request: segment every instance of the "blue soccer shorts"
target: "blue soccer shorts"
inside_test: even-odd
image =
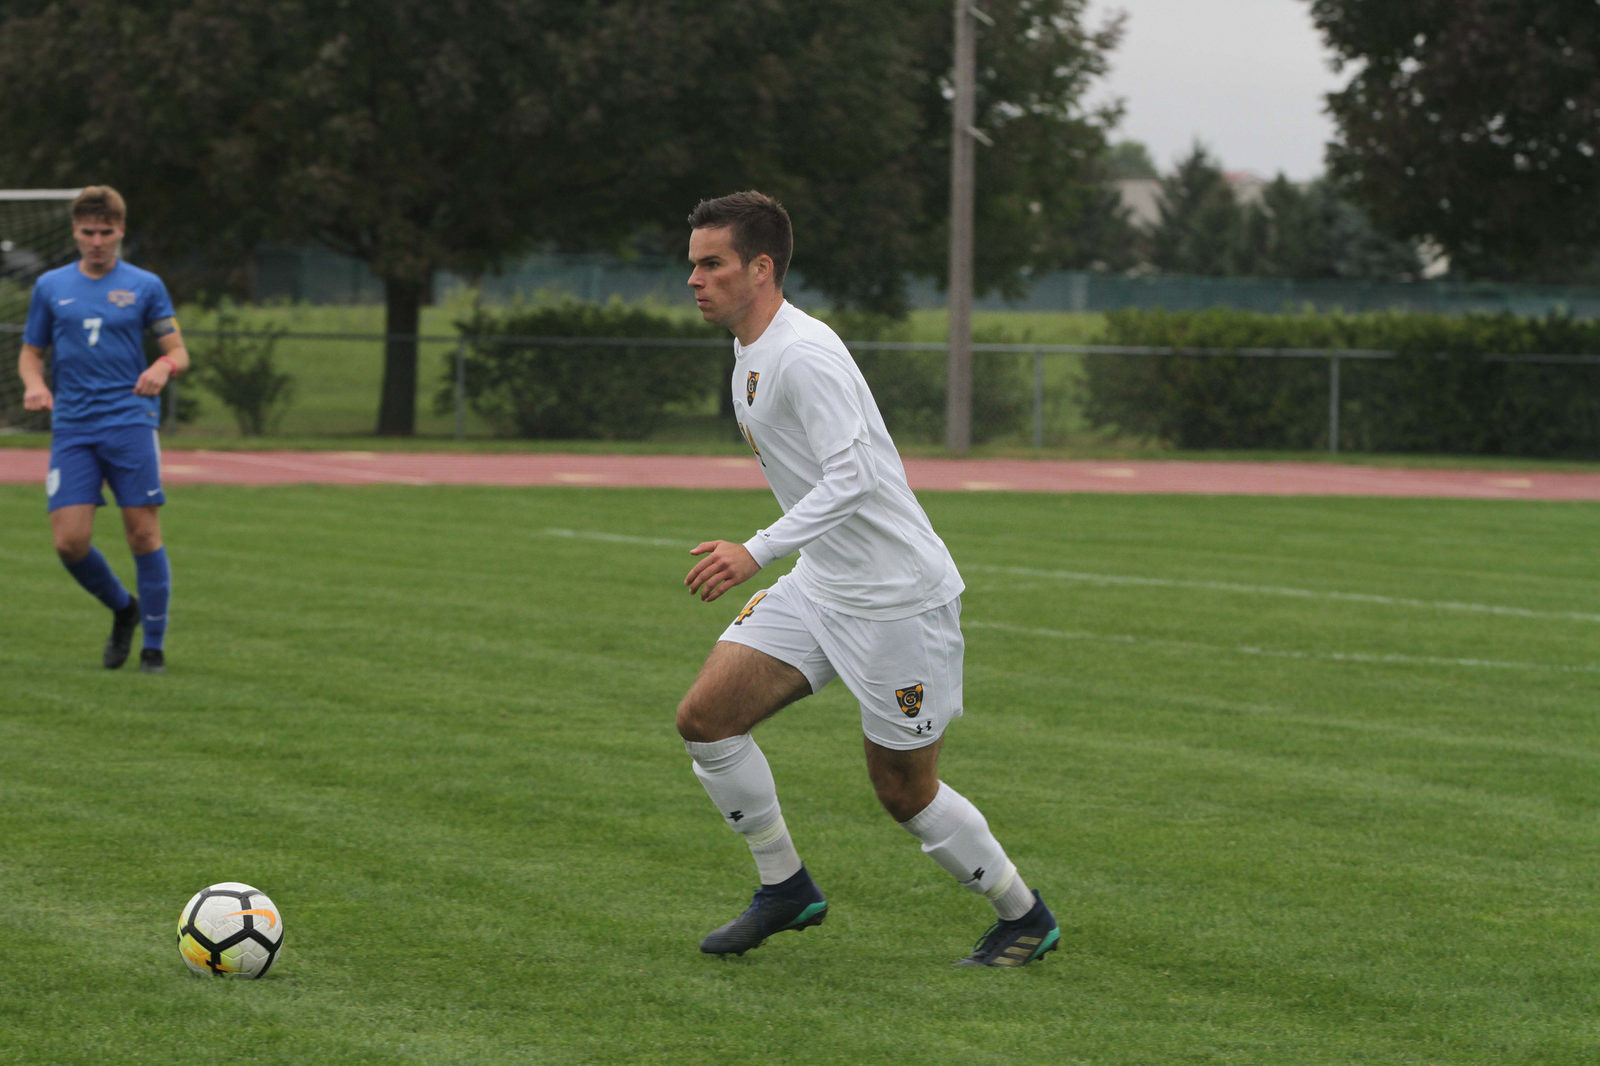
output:
[[[165,501],[161,478],[161,455],[157,431],[151,427],[134,425],[115,427],[91,433],[56,433],[52,440],[50,464],[46,485],[49,512],[65,506],[88,504],[103,506],[102,484],[109,485],[119,507],[162,505]]]

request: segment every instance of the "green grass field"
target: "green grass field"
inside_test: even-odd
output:
[[[565,489],[181,487],[164,517],[176,578],[167,676],[98,668],[107,617],[54,562],[37,488],[0,486],[7,625],[0,666],[0,1064],[621,1063],[1569,1064],[1594,1061],[1600,1041],[1599,839],[1600,505],[1462,501],[924,495],[924,503],[966,573],[967,718],[950,729],[944,777],[978,803],[1017,863],[1062,919],[1062,950],[1017,972],[951,968],[990,920],[986,904],[958,888],[876,806],[863,773],[854,701],[834,686],[760,729],[801,852],[833,903],[828,923],[729,961],[700,956],[697,939],[747,903],[754,866],[698,787],[671,723],[674,705],[737,602],[702,605],[680,587],[692,542],[745,534],[775,514],[767,493]],[[173,945],[178,908],[204,884],[236,878],[268,891],[285,914],[286,949],[268,979],[240,984],[190,976]],[[132,574],[113,514],[102,515],[97,538],[126,580]]]

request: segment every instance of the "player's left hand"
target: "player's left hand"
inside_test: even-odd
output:
[[[169,365],[158,360],[144,371],[139,377],[133,390],[136,395],[150,397],[158,395],[171,376],[172,371]]]
[[[689,572],[683,581],[692,594],[698,593],[703,602],[711,602],[728,590],[747,580],[759,571],[760,567],[745,547],[740,543],[718,540],[700,543],[689,551],[692,555],[705,556]]]

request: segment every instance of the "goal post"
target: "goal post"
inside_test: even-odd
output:
[[[0,189],[0,434],[48,430],[48,413],[24,411],[23,388],[17,373],[17,360],[34,282],[44,272],[73,261],[77,254],[67,205],[79,194],[79,189]]]

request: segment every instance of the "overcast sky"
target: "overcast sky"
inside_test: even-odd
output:
[[[1096,26],[1112,11],[1128,12],[1122,44],[1111,56],[1112,72],[1092,99],[1113,95],[1125,101],[1125,117],[1112,138],[1143,142],[1163,174],[1199,139],[1226,170],[1245,170],[1270,178],[1283,171],[1291,180],[1304,181],[1323,172],[1323,146],[1333,135],[1333,125],[1323,112],[1323,94],[1340,87],[1343,79],[1328,68],[1328,53],[1312,25],[1307,0],[1090,0],[1088,23]]]

